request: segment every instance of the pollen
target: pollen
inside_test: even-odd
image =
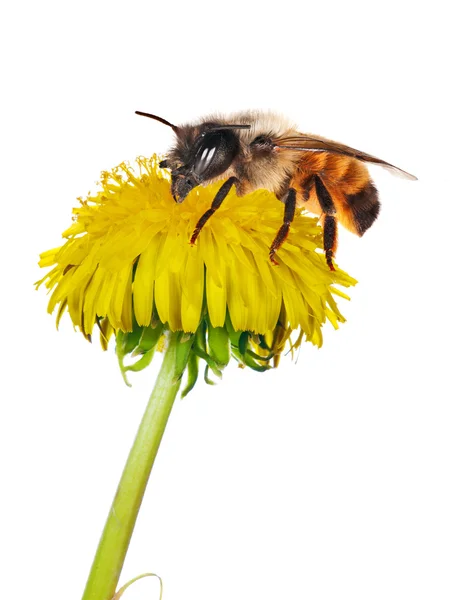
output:
[[[348,298],[340,289],[356,284],[355,280],[340,269],[329,271],[322,248],[322,231],[315,218],[298,209],[285,243],[276,255],[277,266],[269,261],[269,248],[283,221],[283,204],[270,192],[260,190],[239,198],[233,189],[219,209],[206,224],[194,245],[189,242],[199,218],[208,210],[221,184],[193,189],[182,204],[176,204],[171,194],[169,173],[159,167],[160,158],[154,155],[150,158],[138,158],[133,165],[123,163],[101,176],[98,191],[79,201],[79,206],[73,209],[73,224],[63,233],[64,245],[41,254],[39,265],[50,270],[40,282],[50,291],[48,310],[52,314],[56,309],[58,323],[66,311],[75,327],[89,339],[97,326],[104,346],[113,334],[123,336],[134,331],[154,328],[196,334],[205,320],[211,332],[222,328],[263,340],[258,357],[270,347],[290,338],[293,331],[319,347],[322,343],[322,326],[327,320],[335,327],[344,320],[335,301],[338,296]]]

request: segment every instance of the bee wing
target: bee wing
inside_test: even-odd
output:
[[[350,157],[362,161],[379,165],[395,174],[408,179],[417,180],[415,176],[383,160],[348,146],[333,141],[304,134],[297,134],[299,135],[278,138],[273,140],[275,147],[297,151],[314,152],[325,152],[337,154]]]

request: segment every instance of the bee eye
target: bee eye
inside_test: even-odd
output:
[[[231,164],[239,149],[239,143],[237,135],[233,132],[229,130],[214,131],[206,132],[195,151],[195,161],[193,167],[193,174],[201,180],[211,179],[218,176],[225,172]]]
[[[199,175],[203,173],[207,169],[211,162],[216,151],[216,147],[205,147],[202,152],[197,161],[195,165],[195,172]]]

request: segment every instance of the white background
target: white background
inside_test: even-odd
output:
[[[384,203],[380,220],[362,240],[342,231],[337,262],[361,282],[340,305],[349,321],[337,332],[326,326],[324,348],[303,347],[297,364],[288,358],[277,371],[262,375],[229,367],[221,384],[211,388],[201,382],[190,397],[174,407],[124,567],[122,582],[144,571],[155,571],[165,579],[165,600],[277,599],[467,599],[476,597],[476,538],[474,326],[474,22],[467,2],[292,2],[286,3],[136,2],[17,2],[2,15],[1,204],[1,464],[1,597],[10,598],[79,599],[113,494],[161,359],[125,388],[113,354],[88,343],[64,320],[58,333],[46,311],[47,296],[31,285],[42,275],[36,265],[39,252],[59,244],[77,197],[93,188],[101,170],[136,156],[165,151],[172,140],[168,128],[134,115],[136,109],[154,112],[178,124],[206,113],[256,107],[276,109],[294,119],[303,130],[330,137],[377,155],[418,175],[419,183],[407,182],[373,170]],[[157,598],[157,584],[151,579],[130,590],[126,598]]]

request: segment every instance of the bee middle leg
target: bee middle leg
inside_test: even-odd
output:
[[[279,248],[282,246],[288,235],[290,227],[295,215],[296,203],[296,190],[293,188],[289,188],[284,203],[285,205],[283,223],[275,237],[270,248],[269,255],[270,261],[275,265],[279,264],[274,257]]]
[[[333,260],[337,245],[337,220],[335,216],[336,212],[335,205],[330,194],[319,176],[316,174],[314,177],[314,182],[318,201],[324,215],[323,232],[323,241],[326,261],[331,271],[335,271]]]
[[[215,197],[212,203],[211,208],[206,211],[199,220],[196,225],[194,231],[190,240],[190,244],[194,244],[198,237],[205,224],[221,205],[228,194],[232,186],[238,182],[238,179],[235,177],[230,177],[220,188]]]

